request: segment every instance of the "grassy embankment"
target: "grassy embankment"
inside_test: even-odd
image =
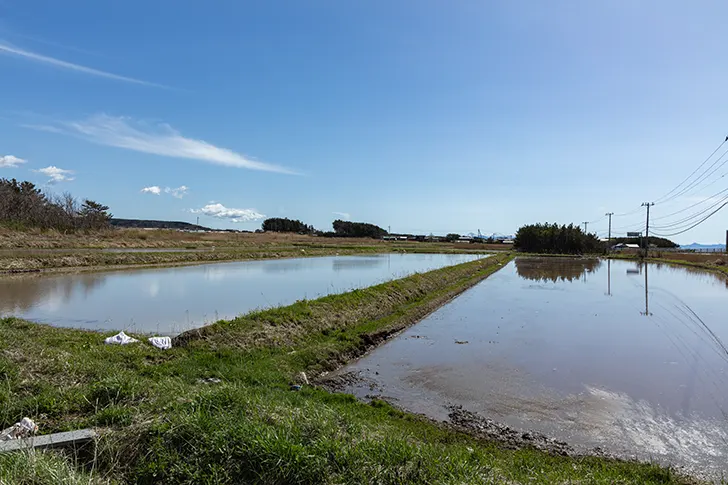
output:
[[[442,253],[503,250],[504,245],[442,243],[394,242],[367,239],[325,238],[287,234],[187,233],[166,230],[152,231],[118,229],[91,233],[62,234],[54,231],[11,231],[0,228],[0,272],[44,271],[51,269],[69,270],[114,267],[187,264],[211,262],[335,255],[368,254],[396,252]],[[111,249],[124,250],[154,250],[154,252],[106,252]]]
[[[383,402],[361,403],[349,395],[333,394],[307,385],[298,393],[288,387],[301,370],[313,376],[335,368],[412,323],[493,272],[513,256],[505,253],[488,259],[445,268],[364,289],[243,316],[179,336],[172,351],[160,351],[144,343],[121,347],[104,346],[98,333],[48,327],[10,318],[0,321],[0,427],[27,415],[39,421],[43,433],[92,426],[105,429],[95,448],[63,463],[56,454],[0,455],[0,482],[44,484],[58,483],[57,476],[69,477],[68,483],[269,483],[600,483],[669,484],[690,483],[654,465],[619,462],[597,457],[575,458],[553,456],[531,449],[509,450],[400,411]]]
[[[728,256],[724,253],[688,253],[662,252],[658,250],[656,251],[650,251],[647,258],[643,258],[641,254],[635,253],[626,254],[622,253],[612,254],[608,256],[613,259],[636,260],[646,261],[656,263],[661,263],[672,264],[702,269],[722,274],[728,277]]]

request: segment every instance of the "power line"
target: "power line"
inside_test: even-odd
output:
[[[697,206],[702,204],[709,200],[714,198],[726,192],[728,192],[728,188],[727,188],[707,198],[689,206],[678,211],[665,215],[658,217],[654,217],[653,220],[661,220],[683,212]]]
[[[624,213],[616,214],[614,214],[614,217],[623,217],[635,214],[642,211],[641,207],[638,207],[638,208],[632,211]]]
[[[605,216],[603,216],[600,218],[593,221],[589,221],[588,224],[594,224],[600,222],[605,219],[606,219],[607,215],[605,213]]]
[[[628,225],[615,227],[613,230],[618,231],[625,231],[630,232],[631,229],[636,229],[640,228],[644,229],[645,225],[644,221]]]
[[[714,211],[709,214],[701,220],[689,227],[681,231],[670,234],[660,234],[654,233],[661,237],[669,237],[678,235],[686,232],[696,227],[706,221],[725,206],[728,205],[728,200],[719,207]]]
[[[694,213],[682,219],[669,223],[662,225],[653,226],[660,230],[668,229],[683,225],[687,223],[689,224],[700,216],[704,214],[722,203],[728,200],[728,195],[727,195],[712,205],[696,213]]]
[[[726,136],[726,139],[716,147],[713,151],[693,172],[679,184],[667,193],[654,201],[657,203],[664,203],[666,198],[671,194],[677,190],[684,184],[696,173],[713,157],[728,140],[728,136]]]
[[[662,202],[663,203],[667,202],[687,193],[695,189],[697,185],[708,178],[712,175],[727,163],[728,163],[728,158],[710,172],[708,174],[708,171],[724,158],[727,153],[728,155],[728,150],[726,150],[717,160],[696,179],[690,184],[680,191]]]

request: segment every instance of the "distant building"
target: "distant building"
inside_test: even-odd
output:
[[[613,250],[634,249],[638,249],[641,247],[637,244],[633,244],[619,243],[611,247]]]

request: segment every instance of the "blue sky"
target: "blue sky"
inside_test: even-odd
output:
[[[364,2],[332,0],[247,2],[159,0],[143,2],[1,0],[0,9],[0,158],[0,176],[31,180],[54,192],[67,191],[108,204],[117,217],[187,220],[215,227],[258,228],[261,215],[298,218],[326,230],[337,216],[375,223],[399,232],[511,232],[529,222],[592,222],[588,230],[606,231],[605,212],[626,213],[660,197],[686,178],[728,134],[724,20],[728,14],[726,2],[631,1],[591,2],[375,0]],[[672,213],[728,187],[728,177],[652,208],[655,217]],[[726,217],[721,213],[675,240],[719,242],[725,239]],[[614,219],[614,228],[638,227],[644,212]],[[660,222],[668,223],[692,212],[688,211]]]

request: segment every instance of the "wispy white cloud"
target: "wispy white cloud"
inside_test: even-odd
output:
[[[0,155],[0,168],[14,168],[18,166],[27,162],[28,161],[11,155],[6,155],[4,156]]]
[[[64,169],[54,166],[49,166],[44,168],[33,170],[34,172],[42,174],[49,178],[48,184],[53,184],[66,181],[73,181],[75,178],[68,176],[74,173],[73,171]]]
[[[235,223],[256,221],[265,218],[265,216],[254,209],[242,209],[228,208],[219,203],[209,204],[199,209],[193,209],[189,212],[202,214],[221,219],[227,219]]]
[[[165,193],[172,195],[174,197],[181,199],[188,194],[189,189],[187,186],[183,185],[182,186],[175,188],[166,187],[165,189]]]
[[[161,193],[162,189],[158,186],[150,186],[148,187],[144,187],[140,192],[159,196]]]
[[[168,88],[167,86],[120,75],[72,63],[19,48],[0,41],[0,54],[12,55],[64,69],[71,70],[99,77],[125,82],[161,88]]]
[[[20,127],[32,129],[38,131],[43,131],[52,133],[56,133],[63,134],[65,131],[60,128],[51,125],[31,124],[19,124]]]
[[[6,37],[23,39],[31,41],[33,43],[38,43],[53,47],[88,55],[99,56],[99,54],[95,52],[73,46],[58,42],[47,40],[47,39],[32,35],[23,34],[14,31],[10,31],[6,28],[2,29],[5,33]],[[4,2],[0,0],[0,4],[1,6]]]
[[[351,219],[351,215],[349,213],[343,212],[333,212],[334,215],[337,215],[347,220],[349,220]]]
[[[133,120],[127,117],[116,117],[100,114],[81,121],[59,122],[53,125],[25,125],[33,129],[48,131],[58,130],[63,133],[79,137],[94,143],[162,156],[197,160],[214,164],[232,167],[291,174],[296,173],[283,167],[253,160],[226,148],[221,148],[202,140],[185,137],[167,124],[152,124]]]

